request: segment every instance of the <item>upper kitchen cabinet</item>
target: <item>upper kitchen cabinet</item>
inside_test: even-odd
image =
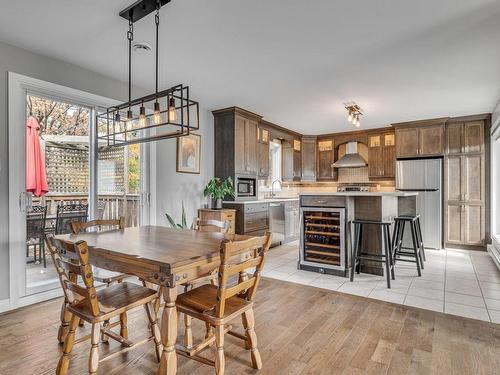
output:
[[[446,125],[446,150],[448,155],[466,153],[482,153],[484,149],[484,121],[478,120],[477,121],[461,122],[451,122]]]
[[[396,157],[399,158],[425,157],[432,156],[441,156],[444,152],[444,125],[446,118],[441,119],[408,123],[393,124],[395,130],[396,152]]]
[[[270,134],[269,130],[263,127],[259,127],[258,138],[258,157],[259,161],[258,176],[264,178],[269,176],[269,167],[270,159],[269,150]]]
[[[259,154],[258,125],[261,116],[237,107],[213,111],[214,121],[215,176],[223,178],[229,177],[233,177],[238,174],[243,175],[257,176],[260,166]]]
[[[302,170],[301,163],[302,165],[301,154],[302,148],[301,141],[295,139],[290,142],[286,141],[282,141],[282,181],[301,181]]]
[[[313,136],[303,136],[302,139],[302,181],[316,181],[316,147],[317,137]]]
[[[316,155],[317,159],[317,180],[335,180],[337,177],[337,170],[332,166],[335,161],[335,148],[334,139],[330,138],[322,138],[317,140],[317,151]]]
[[[392,131],[390,132],[376,133],[368,135],[368,173],[370,179],[393,179],[395,176],[395,135]]]

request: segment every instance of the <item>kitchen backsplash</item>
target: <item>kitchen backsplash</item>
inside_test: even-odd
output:
[[[359,183],[370,182],[368,175],[368,167],[362,167],[360,168],[339,168],[338,173],[338,183]]]

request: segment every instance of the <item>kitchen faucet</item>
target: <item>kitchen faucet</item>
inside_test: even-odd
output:
[[[271,197],[273,198],[275,197],[274,188],[274,184],[279,181],[280,189],[282,189],[282,182],[278,179],[277,179],[272,182],[271,191]]]

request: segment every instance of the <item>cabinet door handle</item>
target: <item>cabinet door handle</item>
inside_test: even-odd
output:
[[[325,200],[318,200],[317,203],[320,203],[323,204],[328,202]]]

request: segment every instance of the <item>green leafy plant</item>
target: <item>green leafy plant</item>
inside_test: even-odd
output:
[[[205,197],[210,196],[213,200],[222,199],[226,196],[234,197],[234,190],[233,183],[231,177],[226,178],[228,179],[215,178],[211,179],[208,183],[204,189],[203,193]]]
[[[165,215],[169,224],[171,228],[175,228],[188,229],[187,220],[184,205],[182,200],[181,222],[182,223],[176,223],[172,216],[167,213],[165,213]]]

